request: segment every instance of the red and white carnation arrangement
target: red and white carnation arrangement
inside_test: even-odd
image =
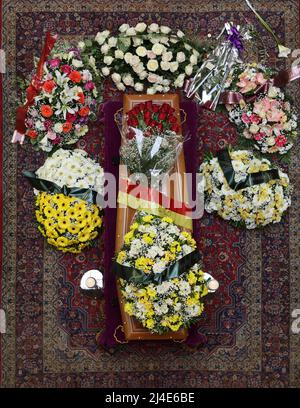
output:
[[[30,138],[33,145],[36,149],[50,152],[55,148],[76,143],[80,137],[84,136],[88,131],[88,121],[95,112],[97,105],[97,98],[98,94],[94,80],[95,71],[92,73],[84,64],[81,58],[79,50],[75,48],[66,52],[56,53],[51,55],[51,59],[48,59],[44,65],[40,92],[34,99],[34,104],[29,107],[25,124],[27,129],[26,136]]]

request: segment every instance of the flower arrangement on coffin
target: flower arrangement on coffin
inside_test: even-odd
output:
[[[203,179],[198,187],[201,192],[205,194],[205,210],[210,213],[215,212],[224,219],[232,221],[236,224],[251,229],[264,226],[271,223],[276,223],[280,221],[284,212],[291,205],[291,189],[288,176],[279,169],[272,168],[270,161],[264,158],[260,159],[255,157],[251,151],[243,150],[235,151],[222,151],[218,157],[209,157],[200,165],[200,173]]]
[[[88,40],[79,43],[79,47],[91,53],[91,57],[104,77],[110,77],[120,91],[125,91],[129,86],[139,93],[147,89],[147,94],[166,93],[172,88],[182,88],[186,77],[190,77],[195,72],[197,64],[201,60],[204,49],[197,46],[190,41],[181,30],[173,33],[171,28],[154,23],[147,25],[142,22],[133,27],[123,23],[119,28],[119,34],[113,35],[107,30],[97,33],[94,41]]]
[[[97,162],[90,158],[84,150],[78,149],[72,150],[58,149],[52,156],[47,158],[45,162],[35,173],[38,178],[52,181],[61,187],[65,185],[71,187],[73,186],[87,189],[91,189],[103,195],[104,175],[103,169]]]
[[[229,112],[229,119],[236,124],[243,137],[252,141],[255,147],[263,153],[274,153],[285,154],[293,145],[293,141],[297,136],[297,127],[298,127],[296,111],[288,100],[283,89],[273,86],[270,80],[274,75],[274,71],[261,65],[253,64],[246,64],[235,67],[231,75],[227,87],[230,91],[241,93],[244,97],[238,104],[232,105],[226,105]]]
[[[65,252],[77,253],[91,245],[100,232],[102,224],[102,212],[96,204],[97,200],[97,194],[103,195],[104,176],[102,167],[89,157],[85,151],[78,149],[72,151],[59,149],[52,156],[47,158],[43,166],[38,169],[35,174],[28,172],[24,173],[36,190],[37,195],[35,203],[36,209],[35,213],[38,224],[38,228],[49,244]]]
[[[181,328],[188,327],[198,319],[203,310],[202,297],[208,293],[203,273],[198,264],[192,261],[195,253],[196,244],[190,233],[180,230],[174,223],[171,217],[155,217],[142,211],[137,213],[128,233],[124,236],[124,244],[116,257],[115,270],[118,275],[122,294],[125,300],[125,311],[130,315],[135,317],[141,324],[152,332],[161,334],[170,331],[177,331]],[[186,269],[176,263],[184,260],[187,262]]]
[[[35,149],[40,149],[49,152],[56,148],[76,143],[80,137],[84,136],[88,131],[88,121],[95,116],[98,93],[96,87],[95,80],[97,73],[95,66],[92,72],[89,67],[84,64],[81,57],[79,49],[74,48],[65,51],[57,52],[53,52],[50,57],[44,64],[39,94],[34,99],[34,104],[29,107],[25,123],[27,129],[26,136],[30,138]]]
[[[152,100],[138,104],[126,114],[126,126],[121,130],[123,141],[120,151],[121,162],[128,167],[130,174],[145,174],[149,180],[153,177],[169,172],[175,161],[178,153],[182,145],[182,137],[178,133],[180,128],[177,118],[174,114],[175,110],[168,103],[158,104],[152,103]]]

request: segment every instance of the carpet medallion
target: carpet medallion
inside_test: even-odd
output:
[[[135,24],[141,20],[148,22],[154,21],[179,28],[202,39],[209,33],[216,36],[226,19],[243,22],[246,17],[257,26],[257,22],[242,1],[187,1],[183,2],[139,1],[56,1],[2,0],[2,46],[6,51],[8,71],[3,78],[3,258],[1,288],[1,306],[7,313],[7,333],[1,336],[1,387],[170,387],[178,385],[185,387],[300,387],[300,336],[290,333],[290,316],[293,309],[300,308],[299,247],[299,145],[295,147],[289,168],[289,174],[294,185],[293,204],[283,222],[257,231],[244,231],[233,227],[215,216],[206,214],[196,223],[195,236],[203,256],[204,269],[215,276],[221,285],[218,293],[208,299],[198,329],[203,336],[203,343],[194,348],[170,342],[150,342],[123,344],[110,351],[99,348],[95,337],[105,329],[104,303],[83,296],[77,288],[83,271],[104,266],[105,244],[103,237],[98,246],[78,255],[63,254],[48,247],[36,229],[34,219],[32,190],[22,177],[22,170],[35,170],[43,161],[43,155],[34,153],[29,146],[22,147],[9,144],[13,128],[18,76],[28,76],[33,68],[32,58],[40,52],[44,33],[49,29],[72,41],[96,34],[98,30],[111,29],[125,22]],[[296,0],[253,1],[283,41],[292,48],[299,48],[299,4]],[[197,124],[198,133],[197,148],[199,164],[206,148],[215,151],[236,140],[235,130],[225,117],[208,111],[200,111]],[[89,133],[78,145],[104,164],[104,119],[101,113]],[[283,65],[276,58],[271,37],[265,32],[260,31],[270,54],[270,64]],[[105,94],[105,100],[119,99],[115,91],[107,88]],[[293,84],[291,91],[299,99],[299,84]]]

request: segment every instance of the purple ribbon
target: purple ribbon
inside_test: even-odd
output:
[[[244,47],[242,41],[242,37],[236,26],[232,26],[230,29],[230,34],[228,34],[227,38],[232,44],[239,52],[243,51]]]

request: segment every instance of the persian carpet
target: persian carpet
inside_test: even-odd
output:
[[[104,242],[80,255],[62,254],[46,245],[36,228],[32,190],[22,177],[22,170],[35,170],[44,162],[43,154],[33,152],[29,145],[17,146],[10,143],[14,127],[14,117],[17,95],[17,78],[30,75],[33,68],[33,57],[39,55],[45,32],[51,29],[63,38],[76,42],[82,38],[95,35],[98,30],[113,29],[125,22],[135,25],[138,21],[155,22],[182,29],[200,39],[206,39],[207,34],[217,35],[226,20],[244,23],[246,18],[258,28],[269,53],[268,64],[283,68],[286,61],[277,61],[272,37],[260,28],[254,16],[243,2],[235,0],[180,1],[128,0],[118,1],[114,0],[60,1],[3,0],[1,6],[1,47],[6,51],[7,73],[2,76],[1,93],[3,113],[1,118],[2,140],[2,183],[3,191],[2,272],[0,276],[0,308],[5,310],[7,325],[5,334],[1,335],[0,364],[1,387],[194,387],[300,387],[300,336],[291,333],[291,310],[300,308],[299,193],[299,144],[295,146],[288,170],[294,187],[293,204],[282,222],[258,231],[246,231],[235,228],[217,217],[205,214],[196,224],[195,236],[203,256],[204,269],[220,281],[220,289],[216,295],[209,298],[198,328],[204,341],[195,348],[172,342],[138,342],[119,345],[112,350],[105,350],[98,345],[97,337],[105,328],[104,303],[84,297],[79,291],[79,282],[83,272],[93,268],[102,268],[104,264]],[[295,0],[252,1],[286,45],[295,50],[299,45],[299,3]],[[224,116],[206,111],[198,116],[198,127],[197,157],[200,164],[205,150],[216,150],[235,141],[235,130]],[[104,164],[104,123],[100,116],[88,135],[77,144],[83,149]],[[300,100],[299,82],[289,87],[296,99]],[[119,98],[114,90],[106,89],[105,100]],[[257,49],[251,50],[257,58]]]

